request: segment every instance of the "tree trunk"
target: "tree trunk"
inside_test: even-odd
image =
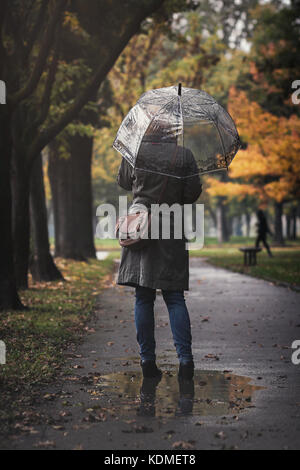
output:
[[[227,223],[227,208],[224,202],[224,198],[220,197],[219,196],[218,200],[216,212],[217,220],[217,233],[218,243],[222,243],[228,241],[229,237]]]
[[[50,253],[49,237],[48,233],[47,214],[43,176],[42,158],[41,154],[35,161],[31,173],[30,196],[30,215],[32,239],[33,243],[32,255],[30,261],[30,270],[35,281],[52,281],[64,278],[56,266]]]
[[[208,210],[211,218],[213,222],[215,229],[217,229],[217,219],[216,214],[212,209],[209,204],[206,204],[205,206]]]
[[[73,195],[76,206],[76,211],[74,215],[74,227],[76,235],[76,247],[79,254],[87,258],[96,258],[96,253],[94,243],[93,218],[93,207],[92,184],[91,170],[93,150],[93,138],[83,137],[76,135],[71,138],[70,144],[73,167],[73,176],[75,180],[73,183]]]
[[[67,159],[59,156],[56,143],[51,144],[49,160],[49,176],[51,187],[53,203],[55,230],[55,255],[61,257],[82,260],[88,258],[95,257],[95,252],[93,230],[92,203],[91,168],[93,141],[91,138],[77,135],[70,137],[69,143],[71,151],[71,156]]]
[[[227,230],[227,239],[231,239],[230,238],[233,234],[233,217],[227,215],[227,206],[225,209],[226,222]]]
[[[9,79],[10,89],[8,95],[8,105],[2,105],[0,120],[1,132],[5,137],[1,136],[0,151],[0,201],[2,227],[1,235],[0,305],[15,307],[21,305],[16,290],[13,265],[13,257],[15,258],[16,274],[19,285],[26,287],[29,249],[29,169],[28,174],[17,171],[12,180],[14,202],[12,215],[11,208],[11,187],[9,182],[11,161],[10,154],[12,146],[10,141],[8,146],[5,141],[10,134],[10,120],[5,115],[7,110],[13,104],[17,110],[20,105],[21,98],[29,98],[35,90],[47,61],[51,32],[50,28],[41,50],[37,52],[37,61],[34,65],[33,77],[23,89],[19,89],[19,80],[25,76],[31,76],[32,68],[24,62],[21,49],[17,47],[16,52],[20,51],[17,62],[13,60],[9,54],[5,54],[2,42],[0,40],[0,61],[1,79]],[[34,120],[31,120],[30,128],[36,138],[23,140],[28,145],[22,150],[28,155],[37,155],[74,119],[103,81],[126,45],[134,34],[138,32],[141,22],[163,5],[164,0],[149,0],[145,2],[130,2],[123,15],[116,15],[116,11],[120,11],[121,1],[113,7],[110,4],[103,9],[103,2],[77,2],[86,13],[86,22],[93,20],[93,26],[90,33],[99,35],[97,43],[103,45],[97,49],[97,57],[100,57],[86,86],[74,96],[74,100],[64,113],[58,117],[57,121],[42,131],[34,128],[34,122],[40,110],[40,105],[38,100],[29,101],[34,113]],[[5,1],[2,6],[0,18],[0,30],[2,37],[6,26],[4,21],[6,17],[5,12],[9,2]],[[100,14],[90,15],[90,3],[97,8]],[[13,218],[13,239],[16,244],[13,254],[11,222]],[[53,21],[51,28],[56,26],[57,21]],[[58,8],[62,6],[59,1]],[[107,28],[111,23],[113,27]]]
[[[293,220],[291,235],[291,240],[296,240],[297,238],[297,208],[293,208],[292,215],[292,222]]]
[[[291,221],[292,223],[292,216],[290,214],[286,214],[286,236],[288,240],[291,240],[292,238],[291,227],[292,229]]]
[[[235,235],[237,236],[241,236],[243,235],[242,228],[242,215],[240,215],[236,217],[236,231]]]
[[[13,211],[13,232],[14,254],[14,262],[17,288],[22,289],[28,289],[28,270],[29,262],[30,240],[30,227],[29,204],[30,182],[30,173],[27,165],[25,155],[20,155],[17,151],[13,150],[13,157],[12,186],[13,203],[12,205]]]
[[[0,310],[9,309],[13,309],[24,308],[19,298],[17,291],[14,271],[13,254],[12,229],[12,209],[11,186],[10,176],[11,166],[11,150],[10,127],[10,122],[9,115],[4,112],[4,107],[2,104],[0,119],[1,132],[0,147],[0,210],[2,221],[0,233],[0,255],[1,259],[0,268]]]
[[[283,203],[274,202],[275,214],[275,229],[274,240],[277,244],[282,245],[284,245],[283,230],[282,221],[283,207]]]

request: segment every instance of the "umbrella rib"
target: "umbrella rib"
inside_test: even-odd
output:
[[[174,101],[175,98],[177,98],[177,96],[175,96],[162,106],[158,112],[154,114],[154,115],[151,119],[145,131],[143,136],[140,140],[139,144],[136,149],[135,152],[136,156],[135,163],[133,168],[135,169],[136,167],[136,163],[139,150],[140,146],[144,136],[149,128],[153,121],[159,113],[161,113],[163,109],[173,101]]]
[[[225,160],[227,170],[228,172],[228,167],[227,158],[224,145],[223,139],[220,131],[218,127],[218,126],[214,120],[213,118],[212,121],[214,124],[216,128],[219,135],[219,137],[221,141],[223,152],[223,156]]]

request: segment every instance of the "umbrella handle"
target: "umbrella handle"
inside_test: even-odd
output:
[[[180,82],[178,85],[178,96],[181,96],[182,85]]]

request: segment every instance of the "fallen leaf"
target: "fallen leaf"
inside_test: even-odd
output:
[[[172,448],[175,449],[181,449],[185,450],[194,449],[194,441],[187,441],[189,442],[183,441],[178,441],[174,443],[173,442]]]
[[[55,448],[56,446],[56,445],[54,441],[50,441],[48,440],[46,441],[40,441],[35,444],[34,443],[34,447],[44,448],[48,448],[50,447]]]

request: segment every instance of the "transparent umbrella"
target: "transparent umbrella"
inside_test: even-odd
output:
[[[151,90],[143,94],[124,119],[112,146],[136,169],[181,178],[187,178],[191,176],[228,168],[240,147],[240,139],[234,121],[228,113],[214,98],[204,91],[179,86],[174,86]]]

